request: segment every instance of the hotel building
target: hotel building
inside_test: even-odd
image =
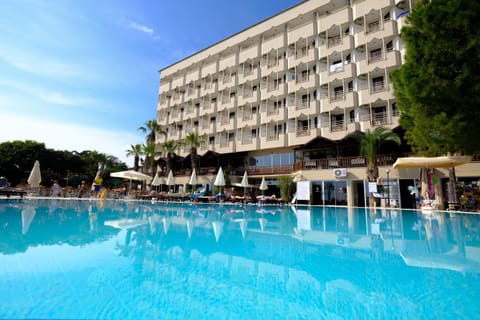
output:
[[[312,202],[320,204],[344,204],[365,206],[367,189],[364,157],[359,156],[358,145],[346,136],[355,131],[365,131],[380,126],[401,131],[398,123],[399,115],[390,78],[391,73],[401,65],[405,55],[405,46],[401,39],[401,30],[412,7],[412,0],[307,0],[277,14],[161,70],[157,114],[157,122],[168,131],[167,137],[158,137],[157,144],[168,140],[183,141],[188,133],[197,132],[203,141],[198,155],[218,157],[217,165],[225,166],[233,181],[247,169],[250,178],[265,176],[273,186],[277,176],[295,173],[303,180],[312,181]],[[390,196],[399,201],[401,193],[418,178],[418,172],[391,170],[390,177],[396,182]],[[379,157],[380,175],[385,177],[385,171],[406,148],[389,147]],[[190,151],[189,145],[177,151],[178,156],[187,157]],[[206,160],[214,170],[204,174],[214,176],[215,164]],[[407,180],[402,187],[401,179]]]

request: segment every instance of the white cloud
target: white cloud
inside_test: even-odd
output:
[[[19,50],[10,46],[9,48],[0,49],[0,60],[4,61],[11,66],[15,68],[28,73],[42,76],[57,79],[59,78],[64,79],[77,79],[90,80],[93,78],[91,72],[87,71],[89,69],[84,66],[75,65],[72,63],[55,60],[56,59],[40,54],[38,51],[33,54],[27,53],[28,50]]]
[[[151,36],[153,36],[154,32],[155,31],[151,28],[147,26],[139,24],[135,22],[131,22],[129,25],[129,26],[131,29],[139,31],[147,34]]]
[[[144,137],[125,131],[116,131],[112,130],[95,128],[66,122],[57,122],[53,120],[45,120],[36,118],[13,115],[8,113],[0,112],[0,117],[2,120],[2,133],[1,142],[17,140],[33,140],[38,142],[45,143],[46,147],[57,150],[79,151],[93,150],[115,156],[129,165],[133,166],[133,158],[126,158],[126,150],[130,149],[130,144],[143,143]]]
[[[70,94],[57,91],[52,91],[41,87],[41,84],[30,85],[25,82],[21,82],[5,80],[0,80],[0,85],[4,88],[9,88],[15,90],[7,90],[10,92],[18,91],[22,93],[22,95],[26,94],[48,103],[67,106],[78,106],[97,105],[101,103],[96,98],[85,96],[80,96],[77,94]],[[4,97],[0,98],[0,106],[5,105],[6,107],[15,105],[19,101],[10,101]]]

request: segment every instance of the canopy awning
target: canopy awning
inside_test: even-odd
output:
[[[438,157],[414,157],[398,158],[393,165],[393,168],[399,169],[404,168],[449,168],[454,167],[470,162],[472,158],[471,156],[442,156]]]

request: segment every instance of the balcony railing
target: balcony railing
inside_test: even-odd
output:
[[[352,157],[347,157],[329,158],[321,159],[301,160],[297,162],[293,165],[293,170],[311,170],[337,168],[344,168],[367,167],[367,161],[365,157],[361,156],[354,156]],[[396,160],[398,156],[388,155],[377,155],[377,165],[382,166],[388,166],[392,165]],[[398,157],[407,156],[405,155],[400,155]]]

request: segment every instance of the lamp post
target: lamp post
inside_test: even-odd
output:
[[[388,183],[387,192],[387,201],[388,213],[390,221],[391,227],[391,236],[392,250],[396,249],[395,248],[394,246],[393,231],[393,225],[392,216],[390,208],[390,186],[389,175],[391,170],[389,168],[385,169],[385,170],[387,177],[387,185]]]

